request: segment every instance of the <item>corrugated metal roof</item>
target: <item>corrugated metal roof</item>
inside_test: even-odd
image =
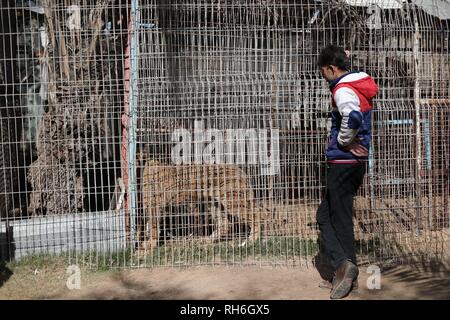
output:
[[[354,6],[364,6],[377,5],[381,8],[386,9],[397,9],[402,8],[402,3],[403,5],[404,0],[343,0],[347,3]]]
[[[431,15],[438,17],[438,18],[443,20],[450,19],[450,1],[446,0],[414,0],[413,2],[418,6],[420,7],[426,12]]]
[[[450,19],[450,0],[412,0],[411,2],[415,4],[429,14],[437,17],[444,20]],[[398,9],[402,8],[406,0],[344,0],[347,4],[354,6],[364,6],[377,5],[381,8],[386,9]]]

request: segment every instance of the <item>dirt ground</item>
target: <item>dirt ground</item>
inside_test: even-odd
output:
[[[261,267],[214,267],[206,266],[185,268],[127,269],[112,271],[81,271],[81,288],[77,290],[69,290],[66,285],[68,275],[65,264],[54,264],[44,267],[22,266],[11,269],[4,265],[1,270],[0,287],[0,299],[195,299],[264,299],[286,300],[317,299],[329,299],[329,291],[316,287],[321,278],[317,270],[313,268]],[[351,293],[346,299],[450,299],[450,269],[447,264],[434,264],[426,267],[420,266],[398,267],[381,271],[381,289],[368,290],[366,283],[368,278],[367,267],[360,267],[359,289]]]

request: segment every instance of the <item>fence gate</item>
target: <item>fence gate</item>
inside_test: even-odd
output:
[[[439,258],[448,251],[449,203],[450,97],[450,5],[444,1],[293,0],[191,0],[79,0],[43,1],[18,5],[14,0],[2,5],[1,111],[0,188],[1,205],[0,242],[2,258],[17,258],[35,252],[67,255],[70,261],[92,265],[137,266],[228,264],[310,265],[319,263],[320,242],[314,214],[325,192],[325,150],[328,141],[330,92],[316,65],[319,52],[326,44],[335,43],[351,51],[352,67],[371,74],[380,87],[373,116],[373,140],[364,183],[355,200],[355,233],[360,262],[394,263],[415,258]]]

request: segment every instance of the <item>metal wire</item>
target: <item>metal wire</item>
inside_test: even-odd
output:
[[[352,68],[368,72],[381,88],[374,102],[372,147],[364,184],[355,199],[355,227],[359,262],[395,263],[417,258],[440,257],[447,252],[450,208],[449,195],[450,105],[449,4],[445,1],[405,1],[223,0],[158,0],[79,0],[49,1],[4,1],[0,8],[2,16],[0,75],[1,100],[0,243],[2,259],[12,259],[39,252],[66,255],[69,260],[94,266],[174,266],[208,264],[312,265],[321,249],[314,214],[325,190],[325,151],[329,130],[330,93],[315,64],[321,48],[332,42],[351,51]]]

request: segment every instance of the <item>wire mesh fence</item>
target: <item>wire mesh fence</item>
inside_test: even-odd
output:
[[[67,256],[70,261],[97,266],[174,266],[206,264],[310,265],[319,263],[320,239],[314,217],[325,190],[325,151],[329,132],[330,92],[315,63],[321,48],[333,42],[351,51],[353,69],[368,72],[381,88],[374,102],[373,141],[364,183],[355,200],[354,220],[359,262],[394,263],[416,258],[440,257],[447,252],[450,208],[449,156],[450,146],[450,5],[448,1],[405,1],[223,0],[205,1],[157,0],[76,0],[54,1],[2,1],[0,80],[1,95],[0,244],[2,259],[15,259],[29,254],[46,253]]]

